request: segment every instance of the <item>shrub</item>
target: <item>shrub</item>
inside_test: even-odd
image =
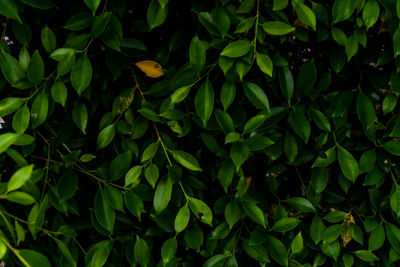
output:
[[[149,2],[118,0],[109,1],[3,0],[0,4],[0,12],[3,32],[0,43],[0,112],[2,127],[0,134],[0,216],[0,256],[7,266],[197,266],[394,266],[400,258],[400,192],[399,188],[400,124],[397,101],[400,90],[400,32],[399,27],[400,5],[394,0],[347,0],[325,1],[252,0],[184,1],[153,0]]]

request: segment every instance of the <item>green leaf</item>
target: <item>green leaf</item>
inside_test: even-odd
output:
[[[19,64],[19,63],[15,58],[8,54],[3,51],[1,52],[0,53],[0,66],[3,74],[7,81],[12,84],[16,83],[19,80],[26,76],[25,75],[24,71]]]
[[[278,73],[279,75],[279,81],[281,89],[282,94],[287,101],[288,102],[290,102],[294,92],[294,83],[292,74],[289,68],[287,67],[282,67],[284,68],[280,68]]]
[[[67,88],[63,82],[62,82],[59,81],[55,82],[51,88],[51,94],[54,100],[55,101],[59,103],[63,106],[65,106],[65,105],[67,98],[68,91]]]
[[[174,224],[174,228],[177,234],[183,231],[187,226],[189,222],[190,216],[190,211],[188,206],[186,205],[179,210],[179,211],[175,218]]]
[[[237,26],[234,32],[236,34],[245,32],[251,29],[252,26],[254,25],[255,19],[254,17],[250,17],[250,18],[245,19],[240,22]]]
[[[226,206],[224,212],[225,219],[229,225],[230,229],[232,229],[232,228],[240,218],[240,215],[241,213],[239,205],[234,201],[230,201]]]
[[[19,109],[14,115],[13,119],[12,124],[13,129],[18,133],[24,133],[27,129],[29,125],[30,119],[30,113],[29,109],[27,105],[25,105]]]
[[[243,240],[242,244],[245,251],[248,255],[257,261],[261,263],[269,263],[270,261],[267,250],[262,246],[261,245],[255,246],[251,246],[246,243],[248,243],[247,240]],[[226,266],[228,265],[223,265]]]
[[[375,142],[376,136],[375,124],[374,122],[376,117],[374,104],[373,103],[368,96],[360,92],[357,97],[357,113],[360,120],[363,126],[366,136],[373,142]]]
[[[223,266],[227,266],[228,265],[224,265],[227,260],[227,256],[223,254],[218,254],[211,257],[204,263],[203,267]]]
[[[357,250],[359,251],[355,251],[354,253],[357,257],[366,262],[373,262],[379,260],[379,259],[373,252],[366,250]]]
[[[243,14],[248,13],[254,8],[256,1],[257,0],[246,0],[242,1],[239,7],[236,12],[239,14]]]
[[[114,187],[109,185],[105,185],[104,188],[104,194],[109,205],[113,208],[120,211],[123,211],[123,197],[121,191]],[[127,205],[129,211],[129,206],[127,203]]]
[[[147,21],[150,28],[151,29],[155,28],[163,24],[167,17],[168,13],[168,4],[163,7],[159,4],[157,0],[152,0],[149,5],[147,11]]]
[[[15,2],[14,0],[4,0],[0,2],[0,14],[5,15],[3,16],[8,17],[16,20],[20,23],[22,23],[18,13],[18,7]]]
[[[357,1],[340,0],[336,0],[334,3],[332,10],[332,24],[334,24],[345,20],[349,18],[352,14],[356,6],[357,2]]]
[[[295,237],[292,242],[291,245],[291,249],[293,254],[295,254],[301,252],[303,248],[303,238],[301,232],[299,232]]]
[[[96,193],[94,201],[94,212],[98,223],[107,230],[111,233],[113,232],[115,221],[115,210],[109,205],[107,201],[103,190],[99,189]]]
[[[199,73],[204,69],[206,62],[206,49],[203,43],[198,37],[199,36],[195,35],[192,40],[190,45],[189,52],[189,57],[190,63],[193,67],[194,65],[195,70]]]
[[[393,111],[395,108],[396,107],[398,98],[395,95],[391,94],[387,94],[389,95],[386,95],[383,101],[382,108],[384,115],[385,115]]]
[[[153,203],[156,213],[159,213],[164,210],[167,206],[171,198],[172,189],[173,183],[169,177],[169,176],[162,178],[159,182],[156,188],[154,195]]]
[[[72,55],[74,55],[76,54],[76,50],[72,48],[61,48],[57,49],[53,52],[50,54],[50,58],[54,59],[56,61],[60,61],[64,60]]]
[[[253,45],[250,41],[246,40],[239,40],[230,43],[223,49],[220,55],[223,56],[231,58],[238,58],[243,56],[249,52]]]
[[[390,200],[390,204],[391,208],[398,218],[399,216],[400,218],[400,191],[397,190],[391,195]]]
[[[389,241],[393,248],[394,249],[399,253],[400,253],[400,229],[394,225],[388,222],[385,223],[386,232],[386,236],[387,236]]]
[[[205,127],[207,123],[211,116],[214,104],[214,90],[212,85],[210,81],[207,79],[201,86],[197,92],[195,98],[195,107],[197,115],[198,115],[203,122],[203,126]]]
[[[229,30],[230,26],[230,18],[228,13],[225,9],[225,8],[218,6],[216,6],[211,12],[211,14],[215,23],[216,28],[218,29],[221,34],[222,38],[224,38],[227,34]]]
[[[370,233],[369,237],[368,246],[368,250],[373,251],[380,249],[383,245],[385,240],[385,232],[384,228],[382,224],[378,224],[374,230]]]
[[[145,177],[146,179],[152,187],[154,189],[159,176],[159,171],[157,165],[156,165],[152,163],[148,165],[145,170]]]
[[[6,133],[0,135],[0,154],[6,151],[9,147],[15,143],[19,136],[18,134],[12,133]]]
[[[323,243],[321,247],[323,253],[328,256],[332,258],[335,262],[338,259],[340,251],[340,246],[338,241],[337,240],[335,241],[330,243],[326,242]]]
[[[110,165],[110,166],[109,170],[111,175],[111,179],[109,180],[114,181],[120,179],[125,175],[131,165],[132,159],[132,151],[129,150],[125,152],[120,154],[113,159]]]
[[[376,153],[375,149],[370,149],[372,150],[368,150],[363,153],[360,159],[359,166],[359,173],[361,174],[369,171],[372,170],[375,164],[376,160]]]
[[[141,162],[145,162],[151,160],[152,160],[155,155],[157,151],[159,146],[159,142],[156,142],[149,144],[144,151],[142,155]]]
[[[289,162],[293,162],[295,159],[298,153],[298,146],[296,138],[290,133],[288,131],[287,133],[284,140],[284,144],[283,146],[285,154],[289,161]]]
[[[105,30],[108,24],[112,13],[110,12],[104,12],[95,17],[91,28],[91,34],[92,38],[97,38],[101,36]]]
[[[361,229],[358,225],[354,224],[350,224],[350,233],[352,238],[356,241],[362,245],[363,245],[364,238],[363,237],[363,233]]]
[[[333,163],[335,161],[336,157],[336,153],[335,146],[325,151],[323,157],[319,157],[317,158],[312,166],[312,168],[317,167],[326,167]]]
[[[53,236],[53,240],[57,243],[58,247],[61,251],[63,255],[67,258],[68,262],[73,266],[76,266],[76,261],[65,243],[59,239],[54,237]],[[92,265],[95,266],[102,266],[100,265]]]
[[[31,266],[32,267],[51,267],[52,265],[46,256],[34,250],[24,249],[20,249],[19,252],[20,256],[28,262]]]
[[[225,222],[224,222],[219,225],[212,231],[210,235],[210,239],[224,239],[229,234],[230,230],[229,225]]]
[[[69,18],[63,28],[66,29],[73,31],[81,30],[86,28],[92,23],[93,19],[92,15],[89,13],[85,12],[81,12],[73,15]]]
[[[140,179],[139,181],[142,172],[143,166],[139,165],[133,167],[126,173],[124,187],[134,187],[138,185],[140,181]]]
[[[11,202],[17,203],[23,205],[30,205],[35,203],[36,201],[32,196],[24,192],[19,191],[15,191],[6,195],[6,199]]]
[[[95,15],[96,11],[98,8],[100,4],[101,0],[84,0],[84,2],[88,8],[92,11],[93,16]]]
[[[321,218],[316,215],[313,218],[310,228],[310,234],[313,241],[317,244],[323,239],[323,235],[325,231],[325,226],[322,221]]]
[[[266,235],[266,247],[269,254],[276,262],[283,266],[288,266],[288,259],[287,250],[284,244],[278,239],[270,235]]]
[[[400,156],[400,141],[394,140],[386,142],[382,146],[383,148],[390,153],[396,156]]]
[[[336,27],[332,27],[332,36],[333,38],[339,45],[344,46],[346,45],[347,37],[345,33],[344,33],[342,29]]]
[[[54,7],[54,3],[50,0],[19,0],[22,2],[25,4],[26,4],[35,8],[42,9],[49,9],[53,7]]]
[[[97,150],[101,149],[105,147],[111,143],[114,137],[115,133],[116,127],[115,123],[109,125],[99,132],[97,139]]]
[[[195,171],[202,171],[196,158],[194,157],[190,154],[183,151],[177,150],[172,150],[168,151],[170,152],[175,160],[183,166],[190,170]]]
[[[88,118],[88,114],[87,109],[85,104],[81,102],[78,102],[74,107],[72,111],[72,118],[76,126],[85,134],[86,134],[86,129]]]
[[[350,215],[346,212],[340,211],[335,210],[328,213],[323,219],[331,223],[336,223],[343,222],[346,217]]]
[[[325,167],[321,167],[319,168],[313,168],[311,179],[311,184],[313,188],[316,193],[320,193],[323,192],[326,187],[328,183],[329,177],[328,169]]]
[[[273,63],[271,59],[268,55],[260,53],[261,54],[257,54],[256,61],[257,64],[260,70],[271,77],[273,76]]]
[[[234,123],[231,117],[228,113],[224,111],[219,109],[215,109],[214,113],[218,123],[223,131],[227,134],[234,131]]]
[[[104,242],[102,245],[97,248],[96,249],[91,260],[91,262],[90,266],[100,266],[98,267],[104,266],[112,250],[113,245],[113,241],[108,240],[106,241],[101,241]]]
[[[331,132],[331,126],[328,119],[327,118],[321,111],[314,109],[312,109],[312,116],[314,121],[317,126],[323,130],[330,132]]]
[[[34,54],[32,56],[28,65],[27,76],[29,80],[34,86],[38,86],[41,82],[43,80],[45,68],[43,60],[38,51],[37,49]]]
[[[300,20],[301,21],[306,25],[311,27],[315,32],[316,30],[316,18],[314,12],[309,7],[304,4],[300,3],[296,3],[294,6],[297,14]]]
[[[124,201],[127,208],[129,212],[135,216],[141,221],[141,214],[145,212],[144,205],[142,199],[136,194],[131,191],[129,191],[124,194]]]
[[[288,231],[293,229],[298,226],[301,221],[296,218],[284,217],[276,222],[270,230],[273,231],[284,233]]]
[[[220,95],[220,99],[225,111],[227,110],[230,105],[231,105],[235,98],[236,92],[236,87],[235,83],[231,82],[225,82],[222,87]]]
[[[377,185],[381,183],[385,176],[384,172],[377,167],[373,167],[367,174],[367,175],[363,184],[363,186],[372,185]]]
[[[311,133],[311,128],[310,124],[308,120],[304,114],[297,110],[295,110],[290,113],[290,123],[292,128],[299,137],[307,144]]]
[[[52,53],[56,48],[57,44],[56,43],[56,37],[53,31],[47,26],[44,26],[41,32],[41,41],[44,48],[48,53]]]
[[[288,0],[274,0],[273,3],[273,10],[276,11],[284,9],[288,4]]]
[[[34,165],[32,164],[21,168],[14,173],[10,179],[7,184],[7,192],[10,192],[18,189],[24,185],[31,177]]]
[[[32,104],[31,112],[32,124],[32,128],[34,129],[45,122],[46,120],[49,108],[49,102],[48,97],[46,93],[42,92],[37,95]]]
[[[22,98],[8,97],[9,98],[5,98],[0,101],[0,116],[5,116],[10,114],[16,111],[25,101],[26,100]]]
[[[334,242],[339,237],[341,233],[342,225],[340,224],[335,224],[326,228],[323,234],[323,242],[327,244]]]
[[[86,153],[87,154],[83,154],[80,158],[80,162],[81,161],[85,163],[90,161],[95,158],[96,158],[96,156],[92,154]]]
[[[172,237],[164,242],[161,249],[161,253],[164,265],[171,261],[174,257],[176,253],[177,249],[177,242],[176,237]]]
[[[285,202],[290,206],[299,211],[307,213],[310,212],[315,212],[316,210],[315,208],[310,201],[304,198],[300,197],[294,197],[287,199]]]
[[[191,89],[191,86],[184,86],[173,92],[174,93],[170,96],[171,100],[171,105],[182,102],[188,95]]]
[[[71,83],[72,85],[79,95],[89,86],[92,78],[92,68],[91,63],[87,55],[82,55],[78,60],[75,65],[72,69],[71,74]]]
[[[294,27],[290,25],[283,22],[277,21],[270,21],[272,22],[268,22],[264,23],[261,25],[263,29],[267,34],[274,35],[285,35],[289,33],[294,31],[295,29]]]
[[[134,250],[134,255],[137,262],[142,266],[148,266],[151,256],[151,252],[145,240],[140,238],[137,235],[137,239],[135,243]]]
[[[240,171],[239,170],[242,164],[246,161],[249,156],[250,152],[249,147],[245,144],[241,142],[237,142],[232,145],[230,152],[230,156],[232,160],[236,167],[236,171]]]
[[[297,77],[296,84],[296,92],[301,96],[303,96],[307,94],[313,87],[315,83],[317,76],[317,70],[313,60],[311,60],[303,65],[301,68]]]
[[[354,257],[352,255],[348,254],[344,254],[342,257],[343,262],[345,267],[349,267],[353,266],[354,262]]]
[[[378,3],[374,0],[368,0],[363,9],[362,17],[367,30],[374,25],[377,21],[379,17],[380,11],[380,7]]]
[[[262,115],[257,115],[249,119],[246,123],[244,127],[243,134],[244,134],[255,131],[257,128],[261,126],[268,117],[269,116],[265,115],[261,114]]]
[[[267,96],[263,90],[256,84],[249,82],[244,82],[243,85],[244,91],[246,96],[255,107],[262,109],[268,112],[270,112],[270,110],[269,101]]]
[[[339,164],[344,175],[347,178],[352,182],[354,183],[356,180],[359,174],[359,168],[358,163],[354,157],[347,150],[340,146],[338,146],[338,158]]]
[[[208,206],[208,205],[201,200],[191,197],[188,198],[188,203],[190,208],[194,214],[198,217],[199,217],[202,222],[211,226],[212,226],[212,218],[213,218],[211,209]]]
[[[255,222],[261,225],[264,229],[266,228],[266,224],[264,212],[258,207],[256,203],[248,201],[243,201],[241,202],[243,209],[247,215],[248,216]]]

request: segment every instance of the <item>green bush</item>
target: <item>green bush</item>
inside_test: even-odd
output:
[[[400,161],[400,118],[396,104],[400,90],[400,30],[399,26],[400,1],[390,0],[291,0],[154,0],[150,1],[106,0],[1,0],[0,5],[2,36],[0,42],[0,115],[2,126],[0,133],[0,256],[8,266],[212,266],[396,266],[400,256]]]

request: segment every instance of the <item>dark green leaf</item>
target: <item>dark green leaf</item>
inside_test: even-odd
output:
[[[246,96],[255,107],[262,109],[268,112],[270,111],[269,101],[267,96],[263,90],[256,84],[248,82],[244,82],[246,83],[243,83],[244,93],[245,91]]]
[[[283,266],[288,266],[288,261],[287,250],[284,244],[278,239],[272,236],[268,235],[266,237],[266,244],[267,250],[271,257],[278,263]]]
[[[358,163],[354,157],[347,150],[340,146],[338,146],[338,158],[339,164],[344,175],[347,178],[354,183],[356,180],[359,174],[359,168]]]
[[[212,85],[210,81],[207,79],[201,86],[197,92],[195,98],[195,106],[196,112],[200,118],[203,122],[203,126],[205,127],[207,123],[211,116],[214,104],[214,90]]]
[[[81,94],[89,85],[91,81],[92,77],[92,68],[91,63],[87,55],[82,55],[78,60],[75,65],[72,69],[71,74],[71,83],[74,88],[77,92],[79,94]]]

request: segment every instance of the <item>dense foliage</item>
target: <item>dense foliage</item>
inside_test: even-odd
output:
[[[400,118],[397,100],[400,93],[400,1],[392,0],[153,0],[149,1],[137,0],[0,0],[2,34],[0,42],[0,167],[0,256],[7,266],[200,266],[396,266],[400,258]]]

